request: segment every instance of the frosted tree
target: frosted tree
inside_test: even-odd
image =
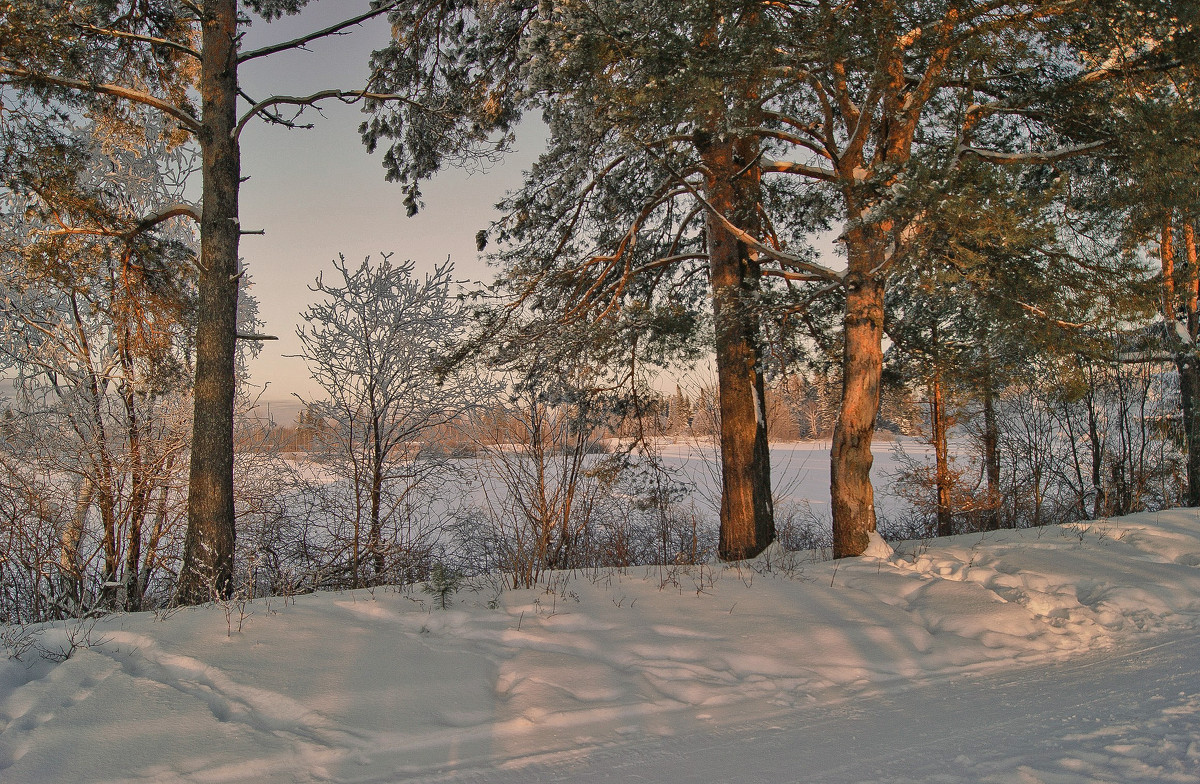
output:
[[[231,595],[235,537],[233,477],[233,422],[239,289],[242,280],[238,249],[243,232],[239,218],[240,134],[256,118],[291,128],[304,127],[298,116],[306,108],[332,99],[353,103],[369,95],[386,102],[390,97],[371,92],[370,84],[356,89],[330,88],[304,96],[252,96],[239,84],[239,65],[334,36],[353,25],[386,12],[392,4],[366,5],[365,10],[325,29],[253,50],[240,50],[244,30],[254,14],[267,21],[300,12],[309,0],[118,0],[100,3],[65,3],[54,0],[0,1],[0,82],[6,93],[6,135],[24,126],[53,127],[80,113],[100,113],[123,121],[140,108],[156,112],[177,139],[190,139],[200,151],[201,205],[182,201],[139,219],[129,230],[147,234],[171,216],[188,216],[199,226],[198,303],[194,345],[195,375],[188,506],[188,531],[177,593],[179,603],[190,604]]]
[[[388,253],[375,265],[368,259],[353,269],[341,258],[333,262],[333,280],[320,275],[311,289],[325,297],[302,313],[304,323],[296,329],[310,373],[327,397],[305,403],[317,450],[340,477],[348,481],[353,497],[349,552],[352,585],[382,581],[387,573],[389,556],[406,556],[403,540],[390,550],[384,531],[404,529],[407,495],[438,466],[436,443],[438,433],[471,407],[485,388],[471,373],[450,367],[451,358],[470,321],[470,311],[452,290],[452,267],[448,261],[423,278],[415,275],[413,261],[394,263]]]
[[[194,301],[194,234],[184,221],[167,219],[152,236],[132,229],[142,217],[178,200],[192,166],[188,151],[171,147],[154,122],[131,127],[85,126],[44,146],[59,156],[6,149],[0,224],[0,364],[18,382],[22,428],[3,440],[0,457],[10,472],[46,476],[38,485],[43,503],[61,508],[57,531],[48,518],[39,536],[59,540],[58,575],[52,604],[56,613],[83,612],[96,605],[138,610],[151,583],[170,569],[179,534],[177,501],[186,464],[185,439],[190,391],[188,356]],[[65,156],[73,165],[57,165]]]

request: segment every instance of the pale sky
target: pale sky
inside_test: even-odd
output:
[[[291,130],[258,122],[248,125],[242,136],[242,174],[249,177],[241,190],[241,219],[244,230],[266,230],[266,236],[244,235],[240,252],[249,267],[266,332],[281,338],[267,343],[251,367],[254,384],[270,383],[263,400],[282,400],[296,393],[309,397],[319,393],[301,360],[284,356],[300,352],[295,332],[301,313],[316,296],[308,287],[340,252],[352,263],[386,251],[416,261],[418,274],[451,256],[457,277],[475,280],[491,279],[493,273],[475,251],[475,234],[498,215],[492,206],[508,191],[520,185],[522,171],[530,166],[544,144],[537,128],[520,135],[517,153],[490,171],[472,173],[449,169],[423,186],[426,208],[415,218],[406,218],[401,187],[385,181],[380,154],[368,155],[356,130],[364,116],[357,106],[347,107],[335,101],[324,104],[321,114],[308,110],[303,119],[316,125],[312,130]],[[241,67],[242,84],[256,100],[273,95],[304,95],[329,87],[359,88],[366,78],[368,53],[389,40],[386,21],[377,21],[342,35],[313,43],[308,51],[291,51],[252,61]],[[301,15],[267,24],[257,19],[242,47],[251,49],[325,27],[367,9],[366,0],[322,0],[311,3]]]
[[[244,230],[266,230],[266,236],[246,235],[241,241],[241,254],[249,267],[266,332],[281,339],[268,342],[251,366],[253,384],[269,384],[261,399],[276,401],[321,395],[301,359],[290,357],[301,350],[295,334],[301,313],[317,296],[307,288],[340,252],[355,265],[368,255],[393,252],[396,260],[413,259],[420,275],[450,256],[458,278],[476,281],[492,280],[494,273],[476,253],[475,234],[499,215],[493,207],[506,192],[519,187],[523,173],[545,147],[544,129],[537,120],[529,121],[519,134],[515,152],[489,171],[469,173],[449,168],[422,186],[426,208],[414,218],[406,218],[401,187],[385,181],[380,154],[368,155],[356,129],[365,117],[358,107],[334,102],[323,103],[322,112],[307,111],[301,121],[314,123],[312,130],[292,130],[255,121],[242,134],[242,174],[250,177],[241,190],[241,217]],[[274,95],[305,95],[330,87],[356,89],[365,83],[369,53],[387,42],[390,32],[385,20],[376,20],[342,35],[314,42],[307,51],[290,51],[252,61],[241,67],[242,86],[257,100]],[[268,24],[256,19],[243,45],[248,50],[324,28],[367,9],[367,0],[314,0],[300,15]],[[813,238],[826,262],[837,265],[832,234]]]

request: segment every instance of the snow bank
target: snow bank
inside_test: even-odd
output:
[[[561,574],[537,590],[459,592],[450,610],[435,610],[425,595],[381,590],[334,593],[103,619],[89,630],[68,624],[40,629],[39,647],[73,654],[63,662],[32,656],[0,663],[0,782],[226,782],[397,781],[490,767],[502,768],[655,738],[698,736],[752,720],[768,720],[816,705],[870,705],[870,695],[888,687],[1079,656],[1147,633],[1196,628],[1200,607],[1200,517],[1194,511],[1171,511],[1061,527],[969,535],[897,547],[875,542],[871,558],[817,564],[774,547],[751,563]]]

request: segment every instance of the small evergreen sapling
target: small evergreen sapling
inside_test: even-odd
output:
[[[422,586],[422,591],[434,597],[439,602],[441,609],[446,610],[449,604],[449,596],[458,591],[462,583],[462,574],[455,570],[446,568],[441,562],[433,564],[429,580]]]

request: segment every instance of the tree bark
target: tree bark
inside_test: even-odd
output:
[[[371,480],[369,500],[370,506],[368,549],[372,556],[374,575],[373,584],[382,584],[386,567],[386,561],[383,549],[381,512],[384,462],[384,455],[381,442],[379,414],[373,412],[371,425],[372,433]]]
[[[1187,485],[1186,502],[1189,507],[1200,506],[1200,409],[1200,355],[1197,350],[1197,339],[1200,334],[1200,317],[1198,313],[1198,299],[1200,295],[1200,271],[1194,225],[1189,217],[1184,223],[1183,236],[1187,262],[1187,286],[1185,292],[1185,308],[1187,315],[1187,330],[1190,337],[1190,343],[1181,354],[1178,366],[1180,377],[1180,390],[1187,457]]]
[[[83,606],[83,567],[80,550],[88,512],[91,508],[96,494],[96,487],[92,478],[86,474],[79,478],[75,495],[76,499],[75,507],[70,522],[61,533],[60,566],[60,593],[65,597],[70,597],[74,609],[81,610]]]
[[[861,555],[867,549],[871,533],[876,530],[876,515],[870,473],[873,462],[871,444],[877,421],[882,370],[882,345],[884,310],[884,284],[872,271],[878,268],[883,259],[875,259],[874,247],[859,229],[847,241],[849,267],[846,279],[846,307],[844,316],[843,389],[839,417],[834,430],[831,455],[831,500],[833,523],[833,553],[835,558]]]
[[[235,135],[237,88],[237,0],[206,0],[204,8],[201,69],[202,127],[199,137],[202,151],[203,199],[200,264],[193,435],[189,483],[188,522],[183,563],[176,592],[176,603],[193,604],[231,596],[234,557],[233,446],[234,358],[239,278],[238,274],[240,155]]]
[[[1110,500],[1103,476],[1103,467],[1106,445],[1101,432],[1097,399],[1097,384],[1094,370],[1089,370],[1086,375],[1087,387],[1085,398],[1087,406],[1089,439],[1091,456],[1091,479],[1095,496],[1093,508],[1093,517],[1098,519],[1110,513]]]
[[[1160,245],[1160,258],[1162,274],[1162,311],[1168,325],[1172,325],[1177,316],[1177,305],[1175,287],[1175,274],[1174,265],[1175,259],[1172,220],[1172,211],[1168,210],[1161,232]]]
[[[142,598],[146,586],[140,582],[140,565],[142,553],[143,526],[150,502],[151,468],[147,463],[142,437],[143,427],[138,414],[138,398],[131,380],[135,374],[133,357],[131,353],[132,338],[127,325],[122,329],[120,354],[124,378],[120,391],[126,415],[126,438],[128,449],[130,496],[128,501],[124,582],[125,586],[125,611],[136,612],[142,610]]]
[[[954,535],[952,512],[950,502],[950,475],[948,453],[947,429],[948,423],[945,408],[945,399],[940,370],[935,370],[931,386],[931,411],[932,437],[935,454],[935,475],[937,536],[942,537]]]
[[[1186,450],[1187,478],[1186,505],[1190,507],[1200,506],[1200,410],[1200,372],[1194,352],[1180,359],[1177,366],[1180,378],[1180,391]]]
[[[765,396],[756,298],[761,276],[757,259],[711,214],[706,225],[713,297],[717,375],[719,395],[722,490],[718,555],[725,561],[755,557],[775,539],[766,421]],[[756,233],[761,186],[759,169],[753,163],[760,153],[754,140],[717,138],[697,140],[707,171],[706,196],[713,208],[741,230]]]
[[[994,381],[990,356],[985,356],[981,381],[984,424],[982,442],[983,459],[985,469],[988,507],[985,516],[985,530],[996,530],[1000,528],[1000,509],[1001,503],[1000,480],[999,429],[996,415]]]

